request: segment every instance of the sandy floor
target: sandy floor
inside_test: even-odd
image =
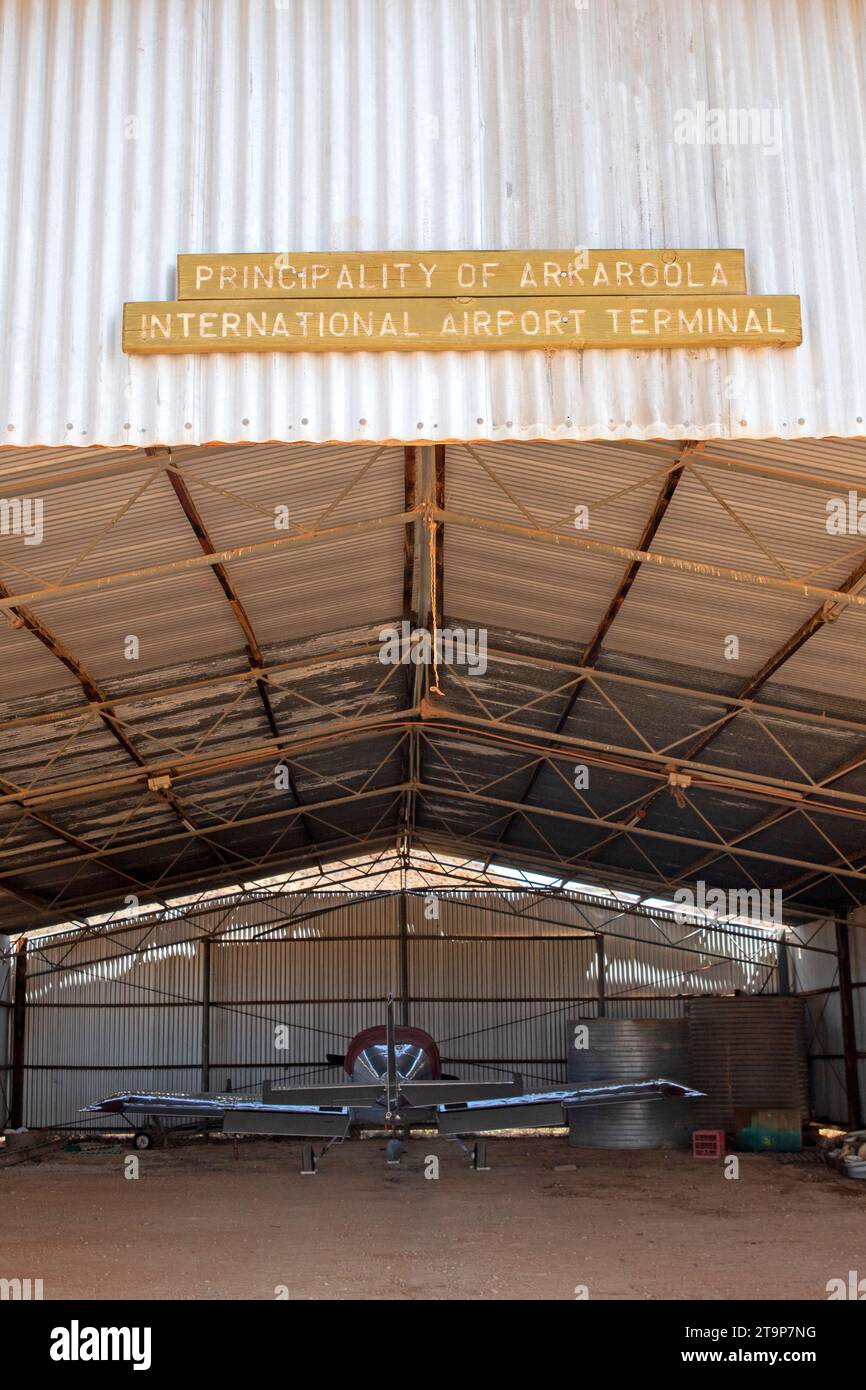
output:
[[[254,1141],[240,1145],[238,1160],[227,1140],[195,1141],[141,1155],[139,1180],[123,1178],[124,1153],[54,1154],[0,1171],[3,1229],[0,1238],[0,1277],[43,1278],[45,1298],[273,1298],[281,1285],[292,1299],[573,1299],[580,1284],[596,1299],[661,1298],[826,1298],[826,1280],[866,1268],[866,1185],[835,1177],[823,1168],[784,1166],[772,1157],[741,1156],[739,1180],[725,1180],[721,1166],[678,1153],[575,1150],[559,1139],[523,1138],[489,1142],[491,1173],[472,1172],[454,1147],[440,1140],[415,1139],[400,1170],[386,1169],[379,1140],[356,1142],[331,1152],[315,1177],[301,1177],[294,1144]],[[438,1181],[423,1176],[428,1153],[441,1159]]]

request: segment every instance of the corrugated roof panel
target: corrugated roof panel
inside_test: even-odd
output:
[[[49,584],[73,583],[201,557],[201,546],[166,473],[167,458],[88,450],[78,460],[66,451],[31,451],[15,478],[13,495],[42,501],[42,540],[35,546],[22,534],[3,535],[0,578],[12,592],[30,592]],[[404,509],[404,461],[401,447],[270,446],[179,451],[175,460],[216,550],[268,544],[311,529],[343,526]],[[99,680],[225,652],[241,652],[246,640],[217,579],[207,567],[199,567],[30,602],[39,617]],[[228,573],[262,643],[396,617],[402,602],[402,527],[396,527],[258,553],[226,564]],[[10,650],[2,692],[8,698],[73,682],[63,666],[26,632],[8,633],[0,624],[0,652]],[[135,664],[127,658],[127,637],[137,636],[141,650]],[[38,470],[46,470],[53,481],[42,496]],[[287,508],[288,527],[277,526],[277,508]],[[62,471],[69,470],[69,483],[61,486]]]
[[[0,333],[16,349],[0,381],[0,438],[11,444],[81,446],[285,439],[306,440],[820,436],[864,434],[866,400],[860,366],[866,353],[866,84],[863,9],[855,0],[822,5],[793,0],[617,0],[581,7],[568,0],[294,0],[227,3],[211,0],[101,0],[85,6],[2,0],[0,13]],[[806,344],[800,349],[291,355],[125,358],[119,348],[123,301],[172,296],[177,252],[573,246],[743,246],[751,289],[802,295]],[[778,115],[781,135],[756,144],[677,143],[677,114],[700,106],[768,113],[768,138]]]
[[[642,453],[639,446],[605,456],[602,468],[597,447],[580,443],[551,444],[537,443],[448,447],[446,465],[446,505],[451,511],[528,527],[543,527],[621,545],[636,545],[662,485],[668,462]],[[571,644],[588,640],[606,609],[625,568],[627,560],[544,542],[532,542],[449,523],[445,525],[445,603],[448,616],[560,637]],[[574,530],[576,507],[588,508],[588,530]]]

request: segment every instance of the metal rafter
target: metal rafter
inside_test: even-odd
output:
[[[131,586],[140,581],[171,577],[209,567],[217,563],[246,560],[274,552],[326,541],[348,538],[403,526],[414,517],[412,513],[396,512],[342,524],[305,530],[298,533],[243,545],[223,548],[217,551],[76,580],[45,584],[35,589],[13,593],[7,590],[0,598],[0,610],[11,610],[32,601],[47,602],[77,594]]]
[[[403,524],[405,536],[410,531],[420,533],[423,540],[429,527],[434,541],[434,563],[431,570],[428,552],[427,577],[428,587],[434,575],[439,601],[435,620],[441,622],[442,562],[441,532],[444,522],[453,520],[459,525],[469,524],[480,530],[495,530],[533,540],[548,540],[556,544],[584,545],[589,549],[611,554],[621,554],[628,562],[621,583],[595,635],[586,648],[580,676],[574,684],[566,707],[570,711],[581,689],[587,681],[617,679],[610,673],[593,672],[593,668],[606,633],[642,564],[653,563],[693,573],[771,588],[794,588],[800,593],[809,592],[825,599],[823,604],[758,673],[751,678],[734,702],[712,692],[687,692],[676,687],[666,687],[689,698],[716,699],[726,705],[723,714],[694,745],[700,752],[721,728],[725,728],[733,718],[747,712],[757,717],[758,710],[769,712],[773,707],[763,704],[757,705],[752,696],[785,660],[789,659],[825,622],[832,621],[842,607],[866,603],[859,590],[866,575],[866,560],[862,561],[840,591],[808,584],[802,579],[759,574],[680,560],[676,557],[655,554],[650,548],[659,522],[653,526],[651,518],[637,551],[622,547],[609,546],[596,542],[589,543],[551,528],[518,526],[508,523],[500,523],[488,518],[471,517],[450,513],[446,510],[444,492],[438,485],[439,472],[436,468],[435,475],[437,482],[432,499],[425,498],[421,501],[416,497],[404,497],[405,511],[388,517],[371,518],[359,525],[354,523],[349,527],[322,527],[320,523],[314,529],[276,543],[304,543],[321,539],[331,539],[337,535],[354,534],[360,529],[376,529],[394,524]],[[250,671],[241,675],[257,687],[267,717],[269,705],[266,682],[274,678],[272,672],[266,668],[252,628],[226,569],[226,560],[245,557],[262,549],[272,550],[278,547],[268,541],[263,547],[236,547],[229,551],[217,552],[202,523],[193,506],[193,515],[187,510],[182,493],[186,492],[186,501],[193,503],[188,490],[176,467],[168,466],[165,470],[195,532],[202,550],[202,555],[196,558],[196,564],[190,564],[186,561],[174,562],[161,566],[150,566],[140,570],[105,576],[96,579],[49,585],[34,591],[32,596],[47,600],[53,595],[70,592],[79,592],[118,584],[135,583],[138,579],[173,573],[195,567],[201,563],[209,564],[232,607],[245,638]],[[698,764],[691,743],[685,753],[675,758],[667,756],[667,766],[697,770],[702,774],[723,776],[725,787],[734,786],[745,795],[766,796],[778,796],[792,791],[798,800],[794,809],[801,810],[800,803],[806,798],[811,808],[826,813],[836,813],[833,807],[818,800],[822,792],[825,797],[832,795],[832,789],[825,785],[837,779],[866,760],[866,752],[861,756],[849,757],[843,765],[817,784],[799,783],[783,783],[781,779],[752,779],[752,783],[737,784],[728,771],[714,768],[707,764]],[[424,794],[443,795],[443,789],[428,787],[424,784],[421,766],[421,749],[426,738],[426,716],[430,713],[445,713],[444,709],[433,711],[425,708],[420,715],[399,712],[396,722],[391,723],[391,729],[396,735],[409,717],[415,724],[414,735],[402,739],[408,760],[404,766],[402,784],[404,791],[404,804],[412,807],[411,814],[404,819],[407,829],[405,844],[410,848],[414,829],[414,807],[419,787]],[[555,767],[558,760],[570,755],[561,750],[554,742],[567,720],[567,713],[553,732],[539,735],[537,730],[532,731],[536,741],[526,740],[521,750],[529,754],[530,783],[520,800],[507,814],[507,825],[512,824],[517,815],[525,813],[524,800],[528,796],[542,766]],[[134,749],[115,708],[120,701],[112,701],[101,695],[97,686],[89,693],[81,681],[81,676],[68,663],[64,663],[77,676],[87,696],[88,707],[110,730],[115,739],[126,739]],[[616,770],[639,776],[652,776],[659,780],[657,767],[646,767],[647,755],[638,750],[621,748],[612,750],[626,761],[622,765],[616,763]],[[773,824],[794,812],[790,807],[790,800],[786,795],[784,809],[773,814],[741,837],[725,842],[720,837],[715,856],[710,855],[710,863],[720,852],[733,854],[738,849],[741,838],[748,839],[769,824]],[[5,608],[16,625],[24,626],[28,624],[18,622],[21,613],[27,611],[25,600],[29,595],[15,595],[4,589],[0,594],[0,609]],[[222,763],[218,757],[198,769],[198,774],[192,770],[192,760],[187,764],[189,776],[215,774],[225,767],[237,765],[229,759]],[[68,841],[74,847],[82,850],[81,860],[85,860],[102,853],[103,847],[92,846],[84,837],[72,837]],[[500,720],[495,720],[495,730],[485,731],[482,736],[486,738],[494,734],[502,742],[502,735],[518,732],[522,736],[528,731],[515,725],[506,725]],[[794,722],[807,719],[814,721],[816,716],[809,712],[781,707],[777,717],[787,718]],[[826,487],[833,484],[824,475],[804,475],[799,480],[810,486]],[[208,839],[213,832],[213,826],[197,832],[180,812],[185,826],[190,826],[189,843],[198,835]],[[823,876],[830,872],[832,866],[810,865],[807,879],[817,873]],[[843,794],[837,793],[832,797],[836,804],[846,799],[853,804],[858,800],[857,793]],[[857,727],[856,721],[827,720],[828,727]],[[682,473],[683,457],[678,455],[671,465],[665,487],[669,485],[671,473],[676,467]],[[708,461],[711,467],[732,467],[732,461],[719,458]],[[745,471],[760,472],[759,466],[742,461],[734,465]],[[269,728],[276,742],[280,742],[279,733],[271,710]],[[91,476],[103,475],[110,467],[94,463]],[[422,684],[419,697],[411,702],[413,710],[425,703]],[[631,840],[636,828],[628,821],[624,830],[616,833],[627,833]],[[788,479],[796,481],[795,470],[777,470]],[[246,822],[239,820],[222,822],[222,827],[229,828]],[[633,683],[665,688],[665,683],[641,682],[635,679]],[[59,474],[54,477],[54,486],[64,486],[64,475]],[[16,801],[15,793],[21,791],[9,783],[10,801]],[[553,696],[542,693],[535,703],[542,703]],[[513,653],[503,654],[503,660],[520,660]],[[613,816],[592,823],[613,824]],[[469,716],[454,715],[455,719],[470,723]],[[757,858],[773,858],[758,852],[751,852]],[[444,468],[444,446],[437,446],[437,454],[441,448],[442,463]],[[467,790],[463,794],[477,799],[477,793]],[[560,815],[557,811],[538,808],[547,814]],[[33,806],[25,807],[25,814],[33,815]],[[497,807],[508,804],[489,798]],[[347,726],[343,722],[341,738],[346,736]],[[546,664],[534,658],[525,658],[536,664]],[[63,827],[56,827],[60,837],[64,837]],[[671,458],[670,450],[664,450],[665,459]],[[427,673],[420,667],[421,682]],[[371,725],[368,731],[371,737],[376,732]],[[122,852],[128,846],[120,846],[115,852]],[[684,836],[672,837],[688,843]],[[56,829],[48,823],[43,827],[50,830]],[[832,845],[832,841],[820,831],[821,835]],[[850,868],[852,861],[845,859],[844,863]],[[192,682],[190,689],[203,683]],[[412,748],[414,743],[417,756],[413,757]],[[418,549],[426,552],[426,547],[422,544]],[[53,637],[49,629],[44,628],[45,633]],[[113,471],[122,472],[125,468],[119,467]],[[783,861],[805,864],[806,861]],[[86,464],[81,471],[82,477],[87,468]],[[537,744],[540,737],[543,741],[542,747]],[[143,698],[143,696],[132,696],[127,699]],[[137,765],[143,770],[144,760]],[[60,656],[59,651],[55,650],[53,655]],[[239,675],[226,679],[240,679]],[[191,456],[201,451],[190,451]],[[558,663],[545,663],[554,667]],[[364,467],[370,467],[371,459]],[[412,667],[412,673],[420,669]],[[13,721],[8,721],[6,727],[10,726]],[[102,698],[93,698],[94,693]],[[428,608],[432,607],[428,597]],[[608,744],[606,751],[613,748]],[[792,762],[797,761],[789,754]],[[657,794],[652,793],[649,801]],[[475,725],[484,722],[476,720]]]
[[[678,556],[596,540],[567,531],[524,525],[435,506],[424,513],[430,522],[451,524],[478,533],[490,532],[532,542],[545,543],[659,567],[712,580],[762,589],[768,588],[814,598],[836,606],[866,609],[866,595],[815,584],[805,577],[791,577],[683,558]],[[69,595],[131,585],[139,581],[173,576],[219,563],[248,559],[274,551],[406,526],[416,513],[401,511],[339,525],[322,527],[266,541],[224,548],[219,551],[76,580],[42,585],[35,589],[0,595],[0,610],[10,610],[33,601],[49,602]]]
[[[487,646],[488,663],[503,665],[524,666],[561,675],[564,681],[553,691],[540,690],[532,704],[543,703],[586,679],[594,684],[631,687],[637,690],[667,694],[674,698],[741,708],[756,715],[798,723],[806,721],[818,729],[849,731],[866,736],[866,720],[829,715],[822,710],[801,708],[752,699],[740,700],[722,692],[566,662],[538,655]],[[377,640],[283,662],[270,663],[265,669],[234,671],[115,695],[105,702],[115,711],[126,707],[174,698],[183,699],[198,692],[265,679],[272,686],[313,675],[318,668],[354,662],[379,652],[382,644]],[[68,706],[52,711],[0,719],[0,733],[81,718],[83,711],[96,717],[100,706],[93,702],[85,706]],[[713,724],[729,719],[724,710]],[[507,708],[525,708],[524,702]]]
[[[10,497],[29,494],[37,478],[40,492],[113,477],[126,476],[141,468],[153,467],[146,450],[109,449],[85,450],[86,461],[78,464],[68,460],[53,471],[43,463],[17,462],[20,449],[0,449],[4,464],[3,496]],[[829,492],[843,494],[862,487],[862,477],[856,471],[850,476],[807,469],[795,464],[771,464],[760,458],[737,457],[720,452],[725,446],[718,441],[710,441],[704,446],[712,451],[702,453],[700,468],[763,478],[819,491],[825,498]],[[596,440],[592,445],[601,459],[608,454],[674,463],[680,444],[655,440],[626,441]],[[206,465],[210,458],[224,456],[228,448],[242,460],[244,452],[261,447],[253,444],[210,444],[175,448],[172,452],[173,464],[200,462]],[[280,448],[290,453],[309,449],[305,443],[280,441]],[[563,446],[557,442],[548,442],[546,447],[560,451]]]
[[[413,627],[415,623],[414,594],[419,584],[420,522],[417,518],[405,525],[403,535],[403,568],[402,621]],[[405,857],[411,844],[415,821],[414,776],[417,753],[417,741],[412,731],[404,744],[403,763],[403,779],[408,788],[402,802],[398,832],[398,850]],[[414,446],[406,446],[403,451],[404,469],[404,511],[415,514],[417,499],[418,452]],[[420,692],[416,689],[417,669],[407,665],[405,673],[405,704],[417,709],[420,703]]]
[[[473,532],[499,534],[534,543],[547,544],[651,565],[675,572],[694,575],[710,580],[741,585],[762,590],[767,589],[793,593],[843,607],[851,606],[858,610],[866,609],[866,595],[813,583],[805,576],[781,576],[769,573],[703,561],[691,560],[657,551],[646,550],[593,539],[571,532],[501,520],[473,513],[458,512],[449,508],[435,508],[432,519]]]
[[[466,792],[454,787],[423,783],[418,789],[425,795],[470,801],[480,806],[487,806],[496,811],[503,809],[516,811],[537,829],[536,818],[542,821],[558,820],[564,823],[605,829],[614,828],[619,832],[651,841],[690,845],[701,848],[727,849],[727,843],[720,835],[718,844],[692,836],[653,829],[609,816],[585,815],[548,807],[526,806],[501,796],[485,796],[474,791]],[[792,856],[740,849],[739,854],[750,859],[808,869],[818,873],[827,873],[827,865]],[[854,881],[866,882],[866,871],[846,867],[834,871]],[[670,882],[667,876],[657,870],[657,882],[665,886]],[[574,862],[566,859],[563,863],[568,864]]]
[[[693,441],[686,441],[679,451],[661,486],[640,536],[637,549],[642,552],[648,551],[668,510],[684,471],[686,456],[703,446]],[[627,564],[612,598],[583,651],[580,661],[584,668],[594,668],[600,656],[604,642],[639,573],[641,560],[631,559]],[[556,722],[554,734],[561,734],[571,715],[585,683],[581,681],[574,686]],[[536,784],[542,765],[540,761],[532,771],[524,789],[518,800],[522,804],[528,800]],[[504,842],[514,821],[510,818],[501,831],[499,841]]]
[[[98,717],[127,756],[141,768],[145,766],[145,760],[135,745],[123,730],[122,722],[116,715],[111,702],[82,662],[64,645],[53,631],[26,606],[16,604],[10,608],[13,625],[31,633],[77,680],[88,703],[96,706]],[[180,822],[186,826],[189,818],[169,789],[158,789],[152,786],[147,789],[168,807]],[[4,600],[10,596],[7,587],[0,580],[0,595]],[[218,858],[220,851],[212,850]]]
[[[388,733],[405,744],[413,736],[420,735],[425,743],[441,735],[468,747],[494,744],[533,765],[540,759],[557,774],[571,791],[571,784],[558,768],[560,763],[572,764],[576,757],[614,772],[654,781],[660,787],[666,786],[672,764],[666,754],[588,740],[574,740],[565,735],[542,734],[528,726],[435,709],[435,713],[419,721],[414,711],[396,711],[385,719],[375,716],[344,722],[336,732],[327,723],[307,729],[294,741],[241,741],[214,754],[207,751],[183,755],[148,767],[136,776],[169,775],[175,784],[255,767],[284,753],[299,761],[303,754]],[[813,795],[813,785],[754,775],[746,780],[723,767],[680,760],[674,765],[690,774],[694,787],[790,804]],[[62,804],[64,800],[128,791],[131,773],[116,773],[93,782],[71,781],[44,787],[32,794],[34,806]],[[815,807],[826,814],[851,820],[866,817],[866,795],[837,791]],[[513,766],[474,791],[484,792],[515,773]],[[260,793],[259,779],[249,784],[248,801]],[[459,771],[444,760],[456,782],[462,781]],[[210,818],[212,814],[201,797],[196,803]],[[238,816],[209,824],[231,825]],[[738,839],[726,842],[725,853],[736,846]],[[440,760],[444,757],[440,746],[431,744]],[[235,790],[241,795],[246,789],[238,784]],[[468,783],[463,782],[464,790],[473,793]],[[579,799],[591,810],[585,797]],[[212,795],[221,796],[218,786]]]
[[[316,880],[321,881],[323,877],[317,867],[311,867],[309,845],[282,852],[276,859],[264,858],[251,864],[242,876],[235,875],[216,880],[213,869],[207,872],[198,870],[173,878],[171,883],[172,895],[199,892],[212,895],[221,885],[240,892],[249,891],[240,885],[254,883],[256,872],[266,872],[268,878],[277,877],[281,871],[291,873],[308,871],[316,875]],[[59,901],[49,912],[39,912],[46,920],[46,927],[56,923],[77,907],[93,913],[101,908],[110,910],[117,901],[117,895],[103,890],[97,894],[89,893],[80,899]],[[338,864],[356,862],[358,855],[357,841],[346,836],[328,843],[329,863]],[[393,832],[368,840],[364,847],[364,854],[393,853]],[[112,923],[95,925],[92,929],[94,936],[104,932]],[[345,851],[350,851],[355,857],[355,861],[338,858]],[[152,900],[158,904],[161,898],[155,893]],[[291,867],[299,863],[300,870]]]
[[[660,884],[658,878],[639,871],[604,865],[574,857],[566,861],[560,856],[512,844],[508,854],[508,868],[527,875],[526,891],[545,892],[553,888],[565,892],[567,884],[576,880],[610,894],[614,899],[619,894],[630,893],[638,897],[653,898],[659,895]],[[465,855],[476,850],[475,861],[481,866],[491,841],[461,830],[443,834],[427,827],[419,842],[432,853],[438,846],[442,853]],[[801,916],[803,929],[814,924],[815,909],[806,908],[793,910],[792,917]],[[544,872],[553,882],[542,889],[531,878]],[[501,887],[504,883],[495,866],[485,873]],[[620,899],[623,912],[627,912],[634,905],[629,901]],[[719,920],[712,924],[720,930],[725,930],[726,922]],[[795,929],[789,925],[788,932]]]
[[[739,702],[750,702],[766,683],[822,628],[835,620],[832,606],[825,603],[810,615],[790,637],[767,659],[759,670],[748,678],[736,695]],[[687,756],[693,759],[708,746],[718,734],[743,712],[743,703],[728,706],[721,720],[689,746]],[[866,578],[866,557],[864,557],[843,581],[842,592],[857,593]],[[705,858],[683,869],[682,878],[689,879],[715,860]],[[775,818],[759,822],[746,834],[745,839],[784,818],[787,812],[780,812]],[[851,761],[848,757],[830,777],[842,776],[849,770]],[[662,792],[654,792],[647,799],[642,808],[644,815]]]
[[[215,561],[211,567],[245,640],[245,653],[262,706],[266,721],[273,737],[278,739],[282,736],[269,695],[266,677],[266,662],[251,620],[224,562]],[[178,467],[171,467],[166,470],[168,480],[184,514],[204,554],[209,555],[215,553],[216,549],[203,518]],[[293,769],[287,766],[289,787],[296,806],[302,804]],[[308,819],[302,816],[301,823],[309,843],[315,848],[315,839]],[[163,453],[171,460],[171,449],[163,451],[147,450],[147,453]],[[316,861],[321,868],[320,858],[316,853]]]

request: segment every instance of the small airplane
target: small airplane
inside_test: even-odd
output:
[[[363,1030],[353,1037],[343,1057],[329,1056],[329,1063],[342,1066],[349,1080],[340,1083],[294,1087],[263,1083],[261,1102],[236,1094],[200,1093],[120,1092],[83,1108],[83,1112],[129,1116],[201,1118],[207,1126],[222,1120],[223,1131],[232,1134],[278,1135],[328,1140],[317,1155],[312,1142],[304,1145],[301,1173],[315,1174],[318,1162],[332,1145],[347,1138],[352,1128],[386,1130],[386,1162],[396,1167],[412,1127],[436,1128],[439,1134],[458,1143],[476,1170],[488,1170],[486,1144],[477,1136],[501,1130],[567,1125],[573,1111],[581,1107],[669,1098],[696,1099],[704,1093],[666,1079],[528,1091],[519,1073],[504,1081],[466,1081],[443,1075],[438,1045],[429,1033],[414,1027],[395,1025],[393,995],[388,996],[386,1022]],[[133,1142],[137,1148],[150,1148],[153,1131],[137,1128]]]

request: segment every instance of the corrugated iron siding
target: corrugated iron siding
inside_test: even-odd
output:
[[[832,920],[817,920],[800,929],[799,935],[804,942],[821,948],[826,954],[790,948],[791,970],[795,988],[806,995],[806,1037],[813,1111],[818,1115],[843,1125],[847,1124],[848,1108],[845,1081],[844,1047],[841,1015],[835,925]],[[850,932],[851,970],[856,1033],[859,1052],[866,1050],[866,934],[862,925],[851,925]],[[858,1061],[861,1097],[866,1096],[866,1060],[862,1056]]]
[[[693,1119],[699,1127],[730,1131],[738,1128],[737,1110],[753,1108],[796,1110],[808,1115],[804,1015],[804,1000],[792,997],[755,997],[693,1000],[689,1008],[690,1083],[705,1094],[692,1104]]]
[[[309,1081],[334,1077],[325,1055],[343,1052],[353,1033],[382,1019],[384,997],[392,990],[399,998],[405,958],[410,1021],[436,1036],[448,1069],[479,1079],[518,1069],[532,1079],[564,1079],[567,1018],[595,1015],[599,998],[595,930],[607,930],[607,1012],[610,1017],[682,1017],[686,993],[775,988],[773,941],[736,941],[710,929],[697,935],[658,914],[657,922],[585,900],[520,893],[286,895],[178,913],[170,921],[141,921],[89,937],[68,933],[32,942],[28,976],[26,1123],[32,1126],[79,1124],[79,1107],[121,1088],[200,1089],[203,944],[211,936],[211,1086],[257,1091],[263,1079],[285,1076]],[[686,938],[693,955],[665,944]]]
[[[307,440],[820,436],[863,434],[866,271],[866,86],[863,9],[856,0],[612,0],[584,5],[569,0],[191,0],[0,0],[0,333],[15,348],[0,376],[0,437],[11,444],[112,445],[282,439]],[[803,295],[805,346],[797,350],[543,353],[256,355],[128,359],[119,350],[123,300],[172,297],[177,252],[575,246],[744,246],[751,289]],[[781,151],[770,155],[759,145],[677,144],[676,112],[698,106],[780,112]]]

